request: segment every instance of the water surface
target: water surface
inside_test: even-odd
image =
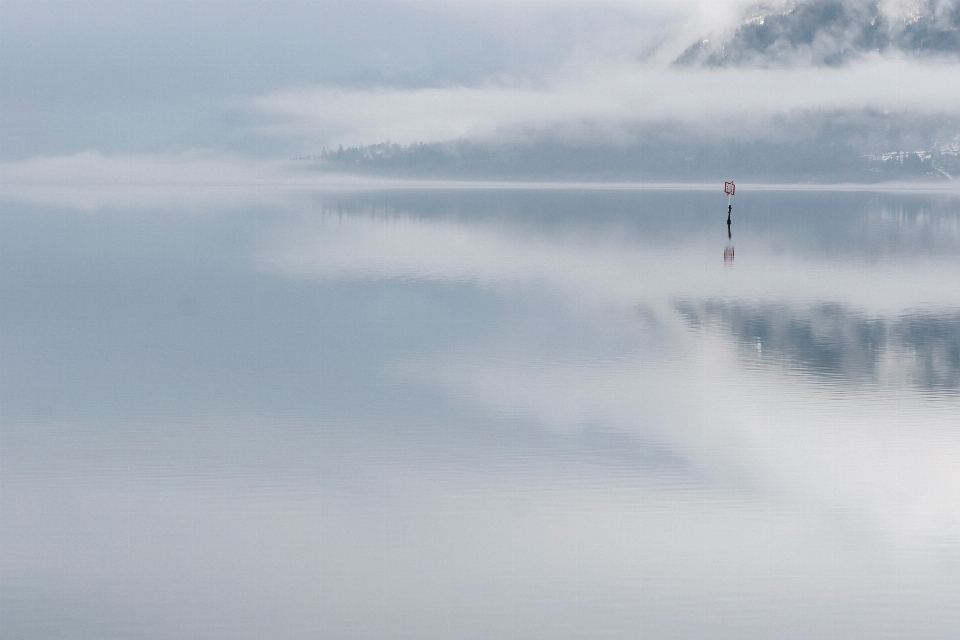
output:
[[[230,196],[134,189],[112,204],[7,197],[0,209],[0,418],[0,586],[0,635],[9,638],[565,638],[955,638],[960,632],[960,249],[960,197],[946,194],[737,191],[729,237],[723,193],[673,190],[548,190],[244,191]]]

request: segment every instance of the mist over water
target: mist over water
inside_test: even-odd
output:
[[[0,522],[0,636],[9,638],[536,637],[950,638],[960,630],[960,244],[960,199],[954,194],[737,190],[729,238],[721,191],[601,189],[424,189],[349,191],[256,188],[220,201],[175,188],[130,189],[121,201],[91,209],[87,200],[5,198],[0,209]]]

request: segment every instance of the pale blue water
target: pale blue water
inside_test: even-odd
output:
[[[106,208],[58,197],[3,201],[0,211],[0,401],[0,637],[19,638],[956,638],[960,625],[960,196],[738,190],[728,241],[725,196],[715,191],[559,190],[247,191],[240,197],[135,189]]]

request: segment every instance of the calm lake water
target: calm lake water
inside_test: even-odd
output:
[[[721,188],[711,191],[494,189],[297,192],[257,189],[226,191],[129,190],[106,202],[55,194],[3,200],[0,217],[0,401],[0,636],[8,638],[960,638],[960,195],[737,190],[729,239]]]

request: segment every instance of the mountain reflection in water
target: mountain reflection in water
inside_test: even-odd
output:
[[[797,366],[820,375],[841,377],[851,382],[882,381],[888,375],[899,381],[904,378],[918,387],[929,390],[960,391],[960,313],[921,313],[895,318],[870,317],[850,310],[839,304],[817,304],[807,307],[769,304],[763,305],[722,301],[679,301],[675,308],[692,327],[703,328],[715,323],[725,327],[738,340],[746,354],[783,359],[787,365]]]

